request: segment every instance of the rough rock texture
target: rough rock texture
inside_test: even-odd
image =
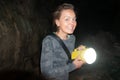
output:
[[[40,48],[41,42],[43,35],[44,37],[43,33],[44,33],[47,31],[47,27],[45,32],[44,26],[47,22],[48,21],[44,19],[46,18],[43,18],[39,19],[39,18],[35,16],[37,15],[34,10],[35,6],[35,1],[31,0],[23,1],[25,0],[1,0],[0,3],[0,73],[7,73],[8,70],[9,74],[11,70],[12,71],[20,74],[21,73],[24,71],[27,73],[28,72],[34,73],[38,75],[39,75],[39,66]],[[20,73],[16,71],[21,71]],[[41,15],[42,17],[42,14]]]

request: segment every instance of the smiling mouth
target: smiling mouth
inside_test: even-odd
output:
[[[74,30],[74,28],[72,27],[68,27],[69,30]]]

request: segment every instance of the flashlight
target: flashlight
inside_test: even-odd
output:
[[[96,52],[94,48],[86,48],[82,50],[74,49],[74,51],[72,53],[71,58],[74,59],[77,57],[79,57],[83,62],[84,60],[87,64],[91,64],[95,62],[97,54],[96,56]]]

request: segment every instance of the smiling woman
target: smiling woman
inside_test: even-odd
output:
[[[67,34],[72,34],[73,33],[76,26],[76,18],[75,13],[71,10],[63,10],[61,14],[61,17],[60,18],[55,20],[55,22],[58,28],[58,31],[56,33],[58,36],[64,39],[67,39]]]
[[[56,39],[50,35],[46,36],[43,40],[42,44],[41,61],[41,71],[44,76],[48,79],[59,80],[68,80],[69,76],[69,73],[74,70],[80,68],[84,63],[84,61],[82,61],[78,58],[76,58],[73,62],[69,62],[68,63],[69,59],[61,45],[60,45],[58,41],[56,41]],[[61,5],[60,5],[54,13],[53,18],[54,20],[53,21],[56,28],[56,31],[52,33],[54,34],[60,38],[64,43],[66,47],[67,47],[71,54],[72,52],[75,47],[75,35],[74,37],[73,33],[75,29],[77,24],[76,19],[76,15],[74,10],[74,6],[71,4],[65,3]]]

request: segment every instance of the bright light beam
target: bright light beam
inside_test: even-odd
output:
[[[83,56],[86,62],[86,63],[91,64],[94,62],[95,62],[96,58],[96,52],[93,48],[89,48],[85,50],[87,51],[84,52],[84,56]]]
[[[84,60],[87,64],[91,64],[95,62],[97,55],[96,54],[96,50],[95,52],[94,48],[86,48],[82,50],[78,50],[76,48],[72,53],[72,59],[74,59],[79,56],[79,57],[83,62]]]

